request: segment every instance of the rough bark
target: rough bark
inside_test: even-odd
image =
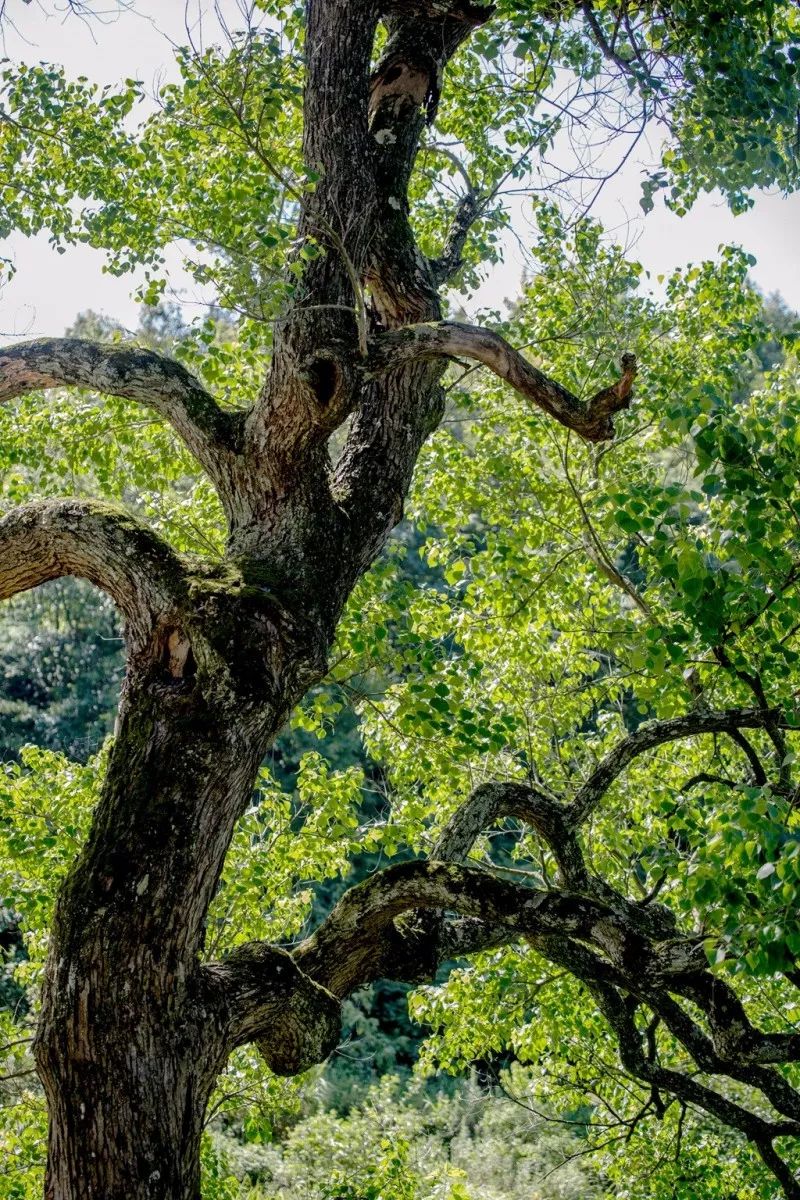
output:
[[[182,601],[171,608],[168,623],[156,612],[149,639],[131,646],[115,742],[90,836],[61,893],[57,907],[35,1050],[51,1111],[47,1195],[53,1197],[198,1196],[198,1141],[210,1089],[233,1046],[255,1038],[262,1023],[269,1023],[272,1065],[298,1070],[309,1061],[287,1051],[294,1024],[307,1028],[301,992],[284,973],[284,957],[277,951],[263,955],[255,974],[275,993],[267,1003],[260,995],[259,1018],[240,1012],[248,989],[220,986],[239,958],[214,977],[198,969],[207,913],[237,818],[248,804],[262,755],[291,707],[324,668],[324,645],[313,624],[299,621],[264,589],[250,586],[230,567],[220,579],[208,571],[185,574]],[[313,1062],[331,1051],[330,1035],[318,1045]]]
[[[185,599],[184,565],[170,547],[151,530],[123,510],[92,500],[53,500],[21,506],[0,519],[0,600],[67,574],[90,581],[110,595],[126,619],[131,646],[148,638],[155,623],[169,624],[169,612]]]

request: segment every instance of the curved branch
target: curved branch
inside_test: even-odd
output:
[[[184,568],[178,556],[157,534],[124,511],[98,501],[80,500],[49,500],[21,506],[0,519],[0,601],[48,581],[68,575],[86,579],[109,594],[123,614],[134,636],[146,636],[158,615],[169,611],[181,599],[184,583]]]
[[[587,440],[594,442],[609,440],[614,434],[612,415],[629,407],[636,370],[636,358],[630,354],[623,355],[621,361],[622,375],[616,384],[601,390],[586,403],[542,372],[519,353],[499,334],[479,327],[453,321],[442,321],[405,326],[401,329],[387,331],[375,338],[371,347],[370,365],[373,371],[379,372],[416,359],[443,357],[471,358],[486,366],[532,403]]]
[[[611,784],[635,757],[664,743],[701,734],[736,731],[742,728],[767,728],[777,722],[786,724],[780,710],[760,708],[756,709],[736,709],[706,712],[698,711],[676,718],[644,724],[634,733],[620,742],[602,761],[586,782],[580,787],[568,809],[568,818],[574,827],[584,822],[592,813]]]
[[[220,451],[235,451],[239,437],[240,419],[238,414],[221,409],[214,399],[182,365],[151,350],[135,346],[108,345],[77,338],[42,338],[0,348],[0,403],[35,390],[64,386],[83,388],[140,402],[152,408],[170,423],[188,448],[214,478],[218,473]]]
[[[416,861],[392,866],[347,891],[320,927],[296,949],[293,956],[305,973],[340,997],[381,976],[414,980],[432,977],[443,956],[436,938],[394,925],[396,918],[415,909],[447,910],[481,922],[495,943],[501,929],[507,930],[507,941],[517,936],[541,936],[549,934],[595,942],[610,959],[635,963],[638,975],[655,981],[686,970],[687,957],[693,967],[701,956],[689,952],[681,939],[652,947],[647,943],[657,925],[662,939],[666,931],[651,910],[631,905],[620,908],[598,897],[571,892],[535,889],[501,880],[484,871],[444,862]]]
[[[745,1065],[751,1067],[800,1061],[800,1034],[764,1031],[752,1025],[742,1002],[729,982],[725,978],[698,971],[675,983],[675,992],[687,998],[706,1014],[715,1052],[728,1064]],[[792,1115],[800,1119],[800,1103],[796,1103]]]
[[[502,817],[512,817],[531,827],[552,852],[560,872],[559,885],[597,901],[622,929],[635,930],[656,941],[673,941],[679,931],[671,912],[659,905],[645,906],[632,902],[598,876],[590,874],[568,808],[555,798],[521,783],[506,782],[481,784],[455,812],[440,835],[431,856],[434,860],[465,863],[480,832]],[[438,945],[440,959],[471,953],[508,940],[502,929],[484,925],[469,918],[434,919],[428,913],[421,919],[426,932]],[[689,939],[684,945],[679,938],[672,951],[661,964],[654,959],[651,964],[655,970],[673,971],[681,953],[691,962],[699,956],[696,940]]]
[[[537,932],[585,929],[589,912],[596,913],[596,906],[580,897],[565,897],[500,881],[482,871],[444,863],[417,861],[392,866],[347,891],[317,931],[299,946],[293,956],[304,972],[340,997],[383,975],[407,977],[410,953],[414,968],[413,978],[426,977],[436,970],[436,947],[432,947],[431,962],[425,963],[424,947],[406,945],[402,934],[392,925],[397,916],[418,909],[449,909],[513,931]]]
[[[473,791],[465,803],[458,808],[441,833],[431,856],[435,861],[464,862],[481,832],[501,817],[513,817],[529,825],[539,833],[552,851],[567,884],[572,888],[587,890],[588,876],[578,842],[566,819],[567,811],[563,804],[539,791],[522,783],[485,783]]]
[[[768,780],[766,772],[756,751],[744,734],[738,729],[728,731],[728,736],[740,749],[746,757],[750,766],[752,781],[755,786],[764,786]]]
[[[545,957],[563,967],[591,991],[617,1039],[622,1066],[632,1076],[705,1111],[749,1138],[790,1196],[799,1195],[786,1165],[771,1149],[775,1138],[800,1135],[800,1095],[772,1064],[795,1061],[800,1051],[798,1035],[765,1032],[752,1025],[738,996],[727,982],[713,977],[707,969],[699,937],[682,937],[670,912],[632,903],[586,872],[568,808],[544,793],[519,783],[493,783],[478,787],[448,822],[433,851],[451,862],[409,862],[382,872],[346,894],[316,933],[297,948],[294,956],[302,972],[339,997],[382,975],[414,982],[432,978],[441,962],[524,939]],[[465,858],[481,830],[504,814],[529,823],[564,858],[562,873],[573,892],[538,890],[506,882],[452,861]],[[782,719],[775,710],[731,710],[719,713],[697,713],[644,727],[617,747],[590,780],[601,792],[635,754],[674,738],[742,726],[765,727],[766,722]],[[651,1031],[644,1035],[633,1017],[641,1004],[650,1008],[693,1059],[701,1074],[725,1076],[761,1093],[781,1119],[768,1119],[754,1106],[739,1103],[697,1079],[695,1073],[661,1065]],[[677,998],[690,1001],[692,1012],[682,1007]],[[703,1025],[692,1013],[701,1012]]]
[[[291,1076],[325,1060],[337,1044],[341,1031],[341,1005],[333,995],[302,972],[290,954],[279,947],[261,943],[248,943],[238,947],[224,962],[205,964],[201,969],[202,984],[211,991],[211,998],[224,1013],[224,1042],[227,1050],[251,1042],[256,1043],[270,1068],[277,1074]]]

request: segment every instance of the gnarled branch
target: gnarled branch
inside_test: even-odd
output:
[[[69,575],[88,580],[109,594],[125,617],[132,635],[146,637],[158,615],[169,611],[183,597],[184,567],[177,555],[156,533],[122,510],[95,500],[55,500],[38,502],[16,508],[0,520],[0,601],[53,579]]]
[[[800,1186],[788,1166],[774,1151],[773,1142],[777,1137],[800,1135],[800,1123],[796,1120],[771,1121],[705,1085],[689,1074],[660,1065],[657,1059],[646,1054],[634,1016],[640,1001],[628,991],[629,985],[587,948],[565,939],[541,938],[534,941],[536,949],[550,961],[564,967],[584,984],[593,997],[617,1039],[621,1062],[630,1075],[701,1108],[730,1127],[739,1130],[756,1146],[764,1162],[780,1182],[788,1200],[800,1200]],[[704,1070],[719,1072],[741,1080],[744,1073],[735,1068],[726,1070],[724,1065],[706,1057],[684,1027],[686,1022],[682,1013],[676,1022],[676,1007],[666,996],[664,1005],[652,1004],[653,1010],[663,1017],[684,1044],[701,1059]],[[747,1079],[748,1083],[763,1089],[763,1082]]]
[[[553,852],[566,883],[575,890],[588,888],[588,876],[581,852],[573,831],[566,820],[567,810],[563,804],[540,791],[521,783],[485,783],[475,789],[454,814],[440,835],[431,857],[437,861],[464,862],[479,834],[501,817],[513,817],[529,825],[539,833]]]
[[[223,962],[207,964],[201,969],[201,979],[224,1014],[224,1038],[227,1049],[250,1042],[256,1043],[270,1068],[278,1075],[294,1075],[324,1060],[336,1046],[341,1032],[341,1006],[339,1000],[304,973],[286,950],[264,943],[248,943],[239,947]]]
[[[293,952],[303,971],[341,997],[382,975],[408,977],[408,948],[393,922],[404,913],[419,909],[450,909],[511,930],[523,929],[528,923],[533,931],[553,930],[539,906],[552,906],[550,894],[499,881],[485,872],[451,864],[424,861],[404,863],[389,868],[348,890],[316,932]],[[413,947],[417,979],[433,973],[437,965],[435,947],[429,963],[425,963],[424,947]],[[574,926],[565,911],[557,921],[565,920],[568,927]],[[577,909],[584,909],[584,903],[576,897]]]
[[[151,350],[135,346],[109,345],[76,338],[41,338],[0,348],[0,404],[31,391],[64,386],[81,388],[130,399],[149,406],[170,423],[187,447],[214,479],[219,473],[220,454],[236,451],[240,433],[240,416],[223,410],[192,374],[180,364]]]
[[[401,329],[386,331],[373,340],[369,366],[379,372],[403,362],[436,357],[471,358],[485,365],[532,403],[589,441],[597,442],[612,439],[614,431],[612,418],[615,413],[629,407],[636,370],[636,360],[632,354],[624,354],[621,361],[622,374],[618,381],[584,402],[529,362],[500,335],[492,331],[455,321],[442,321],[405,326]]]
[[[654,911],[631,904],[616,907],[595,896],[563,891],[537,889],[500,880],[488,872],[450,863],[419,861],[393,866],[348,891],[316,932],[293,952],[304,972],[340,997],[380,976],[420,978],[431,975],[440,961],[437,945],[424,938],[407,937],[392,924],[401,914],[419,909],[451,911],[483,922],[488,928],[508,930],[509,937],[554,934],[595,942],[610,959],[635,963],[639,975],[656,981],[686,970],[686,954],[683,943],[650,946],[647,941],[660,921]]]
[[[564,968],[589,988],[617,1039],[623,1068],[632,1076],[705,1111],[750,1138],[784,1188],[789,1178],[784,1163],[771,1149],[776,1137],[800,1135],[800,1095],[772,1064],[796,1061],[800,1050],[798,1035],[763,1031],[752,1024],[732,986],[708,971],[700,935],[681,934],[672,913],[655,904],[635,904],[586,871],[568,806],[541,791],[520,783],[496,783],[481,785],[454,814],[437,841],[434,853],[451,861],[413,862],[393,866],[347,892],[313,936],[299,945],[292,956],[299,972],[298,1012],[307,1013],[309,979],[319,986],[321,997],[341,997],[382,975],[414,982],[432,978],[441,962],[524,939],[546,958]],[[489,873],[461,865],[481,830],[502,816],[512,816],[531,825],[556,853],[568,891],[537,889],[501,880]],[[653,1033],[645,1048],[633,1014],[645,1005],[687,1051],[703,1074],[726,1077],[760,1093],[781,1119],[764,1117],[758,1104],[737,1103],[689,1072],[660,1065]],[[609,758],[618,770],[636,753],[662,741],[739,722],[763,727],[767,714],[759,710],[732,710],[654,723],[643,736],[626,739]],[[312,1018],[306,1015],[300,1039],[304,1046],[318,1045]],[[266,1000],[257,990],[250,996],[254,1014],[262,1013]]]

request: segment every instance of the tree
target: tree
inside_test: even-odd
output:
[[[290,951],[265,941],[244,943],[220,961],[204,955],[208,916],[237,824],[248,809],[265,752],[295,706],[328,672],[330,647],[346,603],[399,522],[419,451],[444,414],[443,374],[453,359],[480,363],[555,422],[595,445],[607,443],[630,400],[637,365],[627,344],[614,383],[608,357],[587,401],[522,355],[501,332],[443,317],[442,288],[492,257],[503,184],[549,152],[561,126],[576,135],[589,113],[634,132],[655,114],[672,130],[660,168],[645,182],[644,207],[662,187],[679,210],[701,189],[719,185],[741,207],[752,184],[795,185],[798,13],[792,4],[732,4],[722,15],[701,5],[505,4],[499,9],[447,1],[311,0],[305,11],[260,3],[273,23],[231,34],[226,48],[180,51],[183,83],[162,89],[160,110],[132,134],[127,119],[142,85],[99,90],[49,67],[6,68],[3,77],[4,226],[105,247],[112,270],[146,268],[145,298],[159,298],[164,247],[188,238],[192,270],[242,315],[235,343],[216,341],[212,322],[177,360],[136,344],[45,338],[4,348],[0,362],[0,401],[55,388],[87,389],[142,406],[163,421],[164,473],[174,483],[202,470],[225,520],[222,553],[170,541],[133,511],[87,495],[13,505],[0,522],[0,597],[70,574],[109,594],[125,620],[127,669],[114,741],[87,837],[61,888],[53,923],[34,1053],[49,1105],[48,1197],[197,1197],[200,1143],[205,1110],[216,1079],[234,1048],[255,1042],[272,1070],[290,1076],[325,1058],[338,1041],[342,999],[374,978],[429,979],[440,963],[523,939],[589,991],[617,1041],[624,1068],[658,1097],[671,1094],[745,1135],[790,1198],[800,1187],[774,1142],[800,1133],[800,1099],[779,1065],[798,1059],[797,1035],[754,1025],[732,983],[710,969],[696,923],[596,872],[583,833],[622,773],[659,745],[723,734],[745,749],[755,788],[771,777],[745,731],[764,731],[778,795],[788,794],[786,731],[795,719],[719,641],[720,667],[736,678],[733,703],[693,703],[622,738],[572,792],[536,779],[485,782],[444,823],[430,857],[393,864],[346,894],[314,932]],[[555,861],[559,874],[531,887],[465,863],[480,832],[505,816],[523,822]],[[587,553],[642,612],[649,604],[588,526]],[[686,596],[705,613],[712,589],[700,552],[686,547]],[[735,465],[740,441],[711,422],[698,451]],[[577,80],[566,113],[532,103],[566,69]],[[658,1024],[697,1068],[665,1067],[653,1049]],[[453,214],[436,197],[455,171],[466,185]],[[645,500],[625,498],[631,535]],[[734,1094],[708,1086],[695,1072],[730,1080]],[[757,457],[759,428],[738,435]],[[550,182],[554,191],[581,170],[570,166]],[[340,430],[341,450],[332,466],[328,442]]]

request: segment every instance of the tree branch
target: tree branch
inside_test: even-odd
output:
[[[782,719],[776,710],[756,709],[692,714],[642,727],[606,757],[570,806],[522,783],[491,783],[477,788],[446,824],[433,853],[450,861],[411,862],[387,869],[346,893],[316,932],[295,950],[293,957],[302,974],[339,999],[381,975],[413,982],[432,978],[441,962],[524,939],[546,958],[564,968],[589,988],[617,1039],[623,1069],[645,1084],[699,1107],[750,1139],[790,1196],[797,1195],[789,1169],[771,1149],[775,1138],[800,1135],[800,1094],[772,1064],[796,1061],[800,1051],[798,1034],[762,1031],[752,1024],[732,985],[708,972],[700,936],[681,935],[673,914],[658,905],[636,905],[587,872],[576,837],[577,826],[628,762],[647,749],[681,737],[748,727],[761,728]],[[529,823],[553,850],[569,890],[534,890],[461,865],[481,831],[504,815]],[[703,1074],[723,1076],[756,1090],[783,1119],[767,1119],[755,1106],[736,1103],[689,1072],[661,1065],[651,1023],[643,1035],[634,1018],[640,1005],[646,1005],[680,1043]],[[698,1009],[706,1028],[692,1014]],[[690,1002],[689,1012],[678,999]]]
[[[797,1136],[800,1132],[798,1120],[770,1121],[699,1082],[689,1074],[662,1066],[646,1054],[642,1042],[642,1034],[636,1025],[634,1014],[639,1005],[640,989],[627,981],[584,946],[559,938],[535,938],[534,947],[549,961],[565,968],[588,988],[616,1037],[622,1064],[631,1076],[703,1109],[731,1128],[737,1129],[755,1144],[765,1163],[780,1181],[789,1200],[800,1199],[800,1187],[788,1167],[772,1150],[772,1141],[779,1136]],[[721,1063],[706,1046],[704,1037],[691,1020],[665,995],[662,1003],[645,996],[645,1000],[693,1055],[697,1054],[702,1071],[725,1074],[764,1090],[764,1079],[747,1078],[745,1072]],[[769,1081],[787,1082],[774,1075]]]
[[[482,210],[484,202],[473,189],[460,197],[440,255],[431,261],[431,269],[435,283],[440,286],[450,282],[463,266],[462,254],[472,227]]]
[[[639,76],[633,69],[631,63],[621,57],[614,49],[608,41],[593,11],[591,3],[583,2],[579,6],[598,46],[607,60],[614,63],[625,74],[633,74],[638,80]]]
[[[403,913],[418,909],[450,909],[506,929],[539,931],[566,926],[571,928],[584,923],[590,903],[575,897],[563,905],[560,896],[499,881],[484,872],[451,864],[420,861],[394,865],[347,891],[317,931],[294,951],[294,957],[304,971],[342,998],[369,981],[382,976],[409,978],[409,964],[413,969],[412,978],[428,978],[438,966],[435,950],[426,963],[424,947],[414,946],[409,960],[409,948],[392,922]],[[576,911],[568,913],[573,899]],[[549,906],[549,920],[544,914]],[[563,910],[556,916],[555,908]]]
[[[372,252],[369,279],[370,289],[383,323],[390,326],[439,316],[436,286],[443,281],[433,266],[426,272],[426,261],[419,255],[408,218],[408,187],[424,126],[435,120],[444,70],[462,42],[494,15],[494,6],[473,5],[466,0],[449,0],[440,4],[430,0],[426,3],[393,3],[385,16],[389,37],[372,76],[369,108],[370,130],[376,144],[376,180],[379,208],[378,235]],[[452,247],[457,258],[461,247]]]
[[[505,882],[487,873],[450,862],[408,862],[388,869],[347,892],[317,931],[293,952],[300,982],[295,1012],[284,1003],[274,1031],[287,1019],[293,1045],[317,1046],[331,994],[339,999],[381,975],[413,982],[432,978],[441,962],[524,939],[548,960],[562,966],[590,989],[618,1040],[623,1067],[635,1078],[703,1109],[752,1140],[783,1184],[788,1179],[781,1160],[768,1152],[775,1137],[800,1135],[800,1094],[771,1064],[795,1061],[800,1051],[798,1035],[764,1032],[753,1026],[732,986],[708,972],[699,937],[681,936],[672,914],[632,903],[586,872],[566,810],[557,800],[521,783],[494,783],[477,788],[446,825],[433,852],[453,859],[465,857],[482,829],[504,814],[531,824],[548,842],[567,849],[566,869],[575,869],[574,891],[539,890]],[[698,1081],[691,1072],[661,1066],[651,1031],[646,1049],[633,1015],[641,1004],[647,1005],[691,1056],[701,1073],[724,1076],[757,1090],[785,1120],[771,1120]],[[720,728],[722,721],[761,725],[776,715],[759,710],[733,710],[657,723],[622,743],[629,758],[651,745],[686,733]],[[251,1014],[240,1027],[245,1041],[274,1000],[275,981],[260,981],[250,994]],[[684,998],[704,1016],[711,1037],[676,998]],[[292,1032],[301,1012],[301,1032]],[[321,993],[309,993],[309,979]],[[573,843],[578,866],[571,863]]]
[[[167,613],[183,598],[184,568],[178,556],[159,536],[124,511],[98,501],[80,500],[52,500],[21,506],[0,519],[0,601],[66,574],[86,579],[109,594],[123,614],[134,637],[147,637],[158,615]]]
[[[552,850],[567,885],[576,890],[587,890],[588,874],[574,833],[566,819],[567,810],[562,803],[522,783],[485,783],[473,791],[467,801],[457,809],[440,835],[431,856],[435,861],[464,862],[481,832],[502,817],[514,817],[535,829]]]
[[[255,1042],[271,1070],[280,1075],[293,1076],[324,1060],[336,1046],[341,1032],[341,1006],[339,1000],[304,973],[286,950],[264,943],[248,943],[238,947],[224,962],[207,964],[201,968],[202,987],[211,991],[210,1001],[224,1012],[223,1039],[227,1051],[247,1043]]]
[[[686,970],[687,964],[704,965],[696,939],[680,939],[672,912],[659,905],[649,907],[634,903],[587,869],[575,829],[570,822],[568,808],[555,798],[519,782],[481,784],[456,811],[437,840],[431,858],[438,861],[465,863],[474,843],[481,832],[502,817],[513,817],[533,828],[553,854],[559,869],[561,888],[580,893],[597,901],[620,928],[672,946],[668,953],[641,959],[641,970],[650,969],[655,975]],[[470,918],[449,919],[440,914],[420,914],[415,936],[423,934],[437,950],[440,961],[450,957],[473,953],[490,945],[500,945],[510,939],[501,926],[489,926]]]
[[[656,933],[663,940],[668,930],[658,911],[628,903],[616,906],[597,896],[554,890],[543,890],[506,882],[484,871],[449,863],[419,860],[390,867],[347,892],[315,933],[298,947],[293,956],[304,972],[340,997],[378,977],[414,979],[429,978],[441,961],[437,940],[401,929],[393,922],[404,913],[420,909],[449,911],[481,921],[490,930],[506,929],[510,935],[575,937],[596,943],[611,960],[634,964],[637,975],[655,982],[697,966],[701,955],[695,953],[692,940],[675,939],[650,946],[647,939]],[[668,929],[674,935],[674,923]]]
[[[785,720],[778,709],[754,709],[735,709],[712,712],[696,711],[681,717],[644,724],[633,734],[623,740],[604,758],[599,766],[579,789],[568,809],[568,819],[576,828],[590,816],[611,784],[635,757],[667,742],[712,732],[728,732],[742,728],[767,728]]]
[[[744,734],[738,729],[728,731],[728,736],[742,751],[748,760],[750,766],[753,784],[757,786],[764,786],[767,782],[767,776],[760,759],[754,748]]]
[[[0,403],[35,390],[65,386],[83,388],[104,394],[128,398],[152,408],[170,423],[187,447],[215,480],[219,472],[221,454],[237,450],[241,421],[239,414],[222,410],[214,399],[182,365],[153,351],[139,347],[108,345],[77,338],[54,338],[33,340],[0,348]]]
[[[482,197],[474,185],[469,172],[461,159],[446,146],[437,142],[425,148],[447,159],[464,183],[465,191],[458,199],[455,212],[446,236],[441,254],[429,260],[433,279],[437,286],[447,283],[459,270],[462,265],[462,253],[472,225],[491,197]]]
[[[509,345],[501,335],[479,327],[452,321],[408,325],[401,329],[388,331],[375,338],[371,346],[370,367],[377,373],[404,362],[437,357],[472,358],[487,367],[535,405],[589,441],[603,441],[613,437],[612,414],[629,407],[636,370],[635,356],[626,353],[621,359],[622,375],[617,383],[600,391],[586,403],[542,372]]]

